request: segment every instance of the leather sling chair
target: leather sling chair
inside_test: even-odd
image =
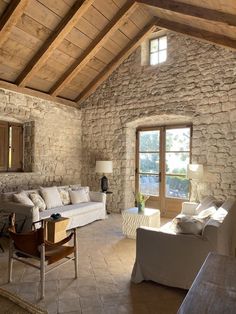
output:
[[[9,257],[8,280],[10,283],[12,280],[12,276],[13,260],[19,261],[36,268],[36,269],[40,270],[40,279],[41,298],[44,298],[45,294],[44,292],[45,288],[45,275],[56,268],[63,265],[69,261],[74,261],[75,269],[75,279],[78,275],[78,253],[77,242],[76,229],[74,229],[69,236],[62,240],[56,243],[49,242],[45,238],[45,230],[44,226],[26,233],[17,233],[15,227],[15,214],[11,214],[10,220],[9,235],[10,239],[9,252]],[[53,267],[47,267],[47,266],[59,261],[59,260],[66,258],[66,261],[60,263]],[[35,259],[40,263],[36,265],[27,260],[27,256]],[[73,246],[64,245],[67,243],[74,237]],[[72,254],[74,256],[68,256]]]

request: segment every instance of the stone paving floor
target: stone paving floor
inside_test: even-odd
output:
[[[122,233],[121,220],[121,215],[117,214],[110,214],[106,220],[102,221],[97,221],[78,230],[79,256],[79,275],[77,280],[73,279],[74,273],[74,267],[73,263],[69,263],[54,271],[47,275],[46,280],[45,300],[39,301],[39,272],[33,268],[25,265],[18,262],[14,262],[13,274],[13,282],[7,285],[7,251],[4,253],[0,253],[0,286],[13,292],[25,299],[42,307],[47,309],[49,313],[115,314],[125,313],[134,314],[175,314],[186,294],[186,291],[162,286],[152,282],[145,282],[137,285],[130,282],[130,278],[135,256],[135,240],[125,238]],[[3,243],[6,249],[7,244]]]

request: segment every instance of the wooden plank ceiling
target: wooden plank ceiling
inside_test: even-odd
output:
[[[0,0],[0,87],[51,100],[61,103],[76,106],[82,102],[115,70],[128,55],[132,53],[149,33],[162,28],[172,30],[232,49],[236,49],[236,0],[230,0],[143,0],[137,1],[113,0]]]

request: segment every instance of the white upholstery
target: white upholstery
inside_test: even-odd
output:
[[[34,203],[32,201],[25,192],[19,192],[21,193],[14,194],[13,197],[14,201],[16,201],[16,202],[21,204],[30,206],[34,206]]]
[[[182,209],[181,214],[189,215],[193,215],[196,214],[196,209],[198,205],[198,203],[194,202],[183,202],[182,205]]]
[[[90,201],[88,193],[84,192],[86,191],[82,189],[79,189],[74,191],[70,190],[69,189],[69,193],[72,205],[73,204],[77,204],[85,202],[89,202]]]
[[[86,203],[82,203],[67,205],[48,210],[45,211],[40,213],[40,219],[44,219],[49,217],[54,213],[59,213],[64,217],[70,218],[70,221],[67,227],[67,230],[71,229],[78,226],[83,226],[95,220],[101,219],[105,219],[106,217],[106,211],[102,210],[101,209],[101,202],[88,202]],[[95,216],[93,215],[96,214]]]
[[[58,191],[57,187],[45,187],[47,188],[40,187],[40,191],[48,209],[54,208],[58,206],[62,206],[63,205],[62,202],[59,191]]]
[[[32,222],[40,221],[39,220],[39,210],[33,206],[24,205],[19,203],[8,201],[2,201],[0,207],[0,209],[7,213],[10,213],[15,212],[16,216],[16,220],[18,224],[18,225],[22,225],[23,221],[24,223],[23,230],[26,231],[31,229],[32,227]]]
[[[140,228],[137,230],[136,251],[136,259],[132,274],[132,281],[138,283],[144,280],[151,280],[166,285],[187,289],[190,287],[194,279],[206,257],[211,250],[221,254],[234,256],[235,252],[235,233],[233,227],[235,224],[235,216],[236,208],[234,200],[229,199],[224,203],[207,223],[203,230],[202,235],[177,234],[170,228],[171,223],[158,229],[152,228]]]
[[[17,221],[25,221],[23,231],[27,231],[32,228],[32,223],[49,217],[54,213],[60,213],[64,217],[68,217],[70,220],[66,230],[68,230],[76,227],[83,226],[96,220],[105,219],[106,217],[106,196],[104,193],[98,192],[89,191],[90,201],[77,204],[73,204],[62,206],[55,207],[44,211],[43,212],[39,212],[38,208],[34,206],[28,206],[13,202],[9,201],[10,197],[6,198],[3,197],[4,201],[1,202],[0,207],[3,211],[8,212],[15,212]],[[29,191],[24,191],[27,193]]]

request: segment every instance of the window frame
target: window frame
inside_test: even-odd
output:
[[[24,126],[23,124],[9,121],[0,121],[0,125],[5,125],[7,139],[6,140],[4,144],[3,142],[3,150],[5,157],[4,165],[0,166],[0,173],[17,172],[23,172],[23,168],[24,146]],[[13,143],[18,140],[19,140],[18,153],[16,154],[17,158],[13,159],[14,153],[14,145]],[[17,134],[17,133],[14,132],[12,127],[20,127],[20,133],[18,133],[18,135],[20,134],[20,138],[17,138]],[[20,165],[20,167],[14,167],[14,160],[18,160]],[[10,134],[12,134],[11,142],[10,140]],[[12,162],[10,166],[10,158]],[[10,151],[11,153],[11,159],[10,156]],[[10,131],[11,128],[11,133]]]
[[[149,66],[157,66],[166,62],[167,60],[168,55],[167,54],[168,48],[168,44],[167,35],[166,34],[162,34],[164,35],[157,36],[153,38],[150,38],[149,41]],[[166,49],[159,49],[159,42],[161,38],[164,38],[162,37],[166,37],[167,44]],[[153,52],[151,52],[151,42],[157,40],[158,40],[158,47],[157,51]],[[163,62],[159,62],[159,51],[160,52],[162,51],[166,51],[166,60]],[[155,53],[157,53],[158,55],[158,62],[155,64],[151,64],[151,55]]]

